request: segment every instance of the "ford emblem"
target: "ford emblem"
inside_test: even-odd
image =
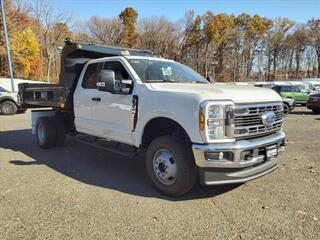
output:
[[[265,113],[261,116],[262,122],[264,125],[269,126],[270,126],[275,123],[276,119],[276,115],[272,112],[267,112]]]

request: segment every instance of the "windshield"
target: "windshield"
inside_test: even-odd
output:
[[[189,83],[210,83],[200,75],[187,66],[175,62],[143,59],[128,59],[128,61],[136,72],[140,78],[144,82],[165,82],[184,83],[188,82]]]

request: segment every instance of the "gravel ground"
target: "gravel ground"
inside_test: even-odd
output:
[[[319,155],[320,143],[320,115],[316,116],[304,108],[298,108],[287,117],[285,127],[288,145],[284,154],[279,157],[279,168],[275,172],[245,184],[234,186],[204,187],[198,186],[191,194],[179,199],[168,198],[156,192],[152,187],[145,174],[143,160],[139,159],[129,159],[96,149],[69,138],[66,146],[54,149],[44,150],[38,148],[30,131],[30,112],[13,116],[0,116],[0,239],[166,239],[320,239],[320,159]]]

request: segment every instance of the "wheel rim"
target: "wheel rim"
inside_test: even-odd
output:
[[[12,104],[8,103],[3,103],[2,106],[2,112],[6,114],[13,113],[14,111],[14,106]]]
[[[177,165],[172,153],[169,151],[165,149],[159,149],[155,154],[153,160],[153,167],[154,173],[158,180],[162,183],[166,185],[171,185],[176,182],[177,174]]]
[[[41,123],[40,125],[39,123],[38,130],[38,138],[41,144],[43,143],[45,138],[44,128]]]

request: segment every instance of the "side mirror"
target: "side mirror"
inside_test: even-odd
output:
[[[116,80],[115,77],[115,72],[111,70],[102,70],[98,76],[98,80],[96,85],[98,90],[101,91],[105,91],[115,94],[113,93],[120,94],[126,94],[130,93],[131,88],[132,84],[132,80]]]
[[[101,91],[106,91],[111,93],[115,93],[116,91],[116,84],[115,75],[114,71],[108,70],[102,70],[99,75],[98,78],[97,84],[96,85],[98,90]]]

